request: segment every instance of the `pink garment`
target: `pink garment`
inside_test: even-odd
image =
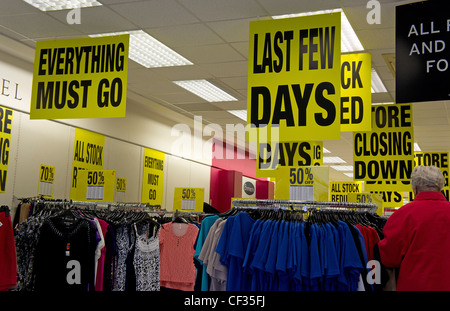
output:
[[[195,275],[194,256],[195,250],[194,246],[199,230],[195,225],[184,223],[174,223],[170,222],[163,225],[159,232],[160,254],[160,286],[173,289],[177,289],[187,291],[193,291],[195,283]]]
[[[106,244],[101,250],[101,255],[99,259],[98,260],[97,270],[95,287],[95,291],[103,291],[103,279],[104,265],[106,250]],[[108,224],[107,222],[101,219],[98,219],[102,232],[103,237],[105,240],[106,231],[107,233]]]

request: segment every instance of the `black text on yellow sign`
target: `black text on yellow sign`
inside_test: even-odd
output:
[[[341,131],[370,131],[372,126],[371,121],[371,55],[368,53],[359,53],[355,54],[345,54],[341,55],[341,118]]]
[[[396,181],[409,180],[413,167],[414,155],[414,134],[412,122],[412,106],[410,104],[394,105],[378,105],[372,107],[372,132],[353,132],[353,138],[354,180],[379,181],[394,180]]]
[[[0,106],[0,122],[1,120],[0,127],[0,194],[6,191],[7,176],[10,150],[11,133],[12,129],[13,110],[8,109]]]
[[[450,199],[449,174],[449,156],[447,152],[415,152],[414,162],[416,167],[420,165],[427,166],[434,166],[439,167],[444,177],[445,183],[443,188],[441,191],[447,199]],[[414,194],[410,186],[409,193],[409,199],[411,202],[414,198]]]
[[[55,167],[42,164],[40,167],[39,176],[38,191],[38,195],[42,196],[46,198],[52,198],[53,196],[53,189],[55,177]]]
[[[82,170],[78,172],[78,182],[80,190],[76,191],[74,196],[71,194],[71,199],[76,200],[83,201],[87,200],[109,202],[114,202],[115,196],[116,174],[114,170]]]
[[[401,207],[403,204],[403,193],[397,191],[387,190],[385,191],[370,191],[371,194],[381,196],[383,203],[383,207],[391,207],[389,208],[397,207]]]
[[[81,197],[84,190],[84,186],[78,183],[80,170],[102,170],[103,166],[104,152],[105,138],[103,135],[77,128],[76,127],[75,131],[73,155],[72,170],[71,191],[70,198],[74,200]]]
[[[329,187],[330,185],[330,201],[337,202],[348,202],[348,194],[351,193],[361,193],[362,191],[362,182],[343,182],[337,181],[335,182],[330,182]]]
[[[54,181],[55,169],[56,168],[52,166],[42,165],[41,164],[40,169],[39,180],[44,182],[48,182],[53,183]]]
[[[152,149],[144,148],[144,157],[142,189],[142,194],[141,201],[144,203],[149,203],[153,205],[158,205],[162,206],[163,199],[164,183],[164,170],[165,154],[161,152]]]
[[[127,179],[125,178],[117,177],[116,186],[116,191],[125,192],[126,192],[127,184]]]
[[[257,171],[257,177],[271,177],[277,174],[273,171],[279,167],[289,166],[287,167],[308,166],[318,166],[323,164],[323,142],[284,142],[282,143],[259,143],[258,146]]]
[[[174,188],[174,199],[173,208],[174,210],[197,211],[203,211],[204,193],[204,188]]]
[[[449,189],[448,185],[449,169],[449,162],[448,153],[444,152],[414,152],[414,167],[421,165],[428,166],[432,165],[440,168],[444,176],[445,180],[445,185],[443,191],[447,198],[449,198]],[[394,189],[400,192],[410,192],[412,191],[409,179],[402,181],[365,181],[365,189],[369,191],[391,191]],[[411,193],[410,198],[410,202],[413,197]]]
[[[87,38],[63,40],[43,41],[37,42],[36,47],[30,113],[30,119],[96,118],[125,117],[126,108],[127,75],[129,35],[120,35],[92,38]]]
[[[280,141],[340,139],[340,24],[341,18],[340,13],[336,13],[285,19],[256,21],[250,23],[248,86],[248,99],[247,104],[248,118],[247,122],[251,125],[251,130],[257,130],[264,127],[279,127]]]

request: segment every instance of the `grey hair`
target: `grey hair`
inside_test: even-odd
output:
[[[438,167],[434,166],[418,166],[413,169],[410,180],[413,190],[416,189],[417,193],[424,191],[439,191],[443,188],[445,184],[445,180],[443,175],[441,171]]]

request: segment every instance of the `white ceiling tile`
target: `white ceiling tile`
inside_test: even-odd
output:
[[[289,14],[305,12],[316,11],[327,9],[332,9],[341,7],[338,0],[325,0],[303,1],[279,0],[275,1],[271,0],[257,0],[263,6],[265,10],[269,12],[269,15],[274,15]]]
[[[185,57],[195,64],[216,63],[226,62],[237,61],[245,60],[245,58],[228,44],[216,44],[218,45],[194,46],[184,46],[177,49],[178,52]]]
[[[229,42],[239,42],[243,41],[248,42],[249,36],[249,25],[250,21],[255,19],[231,19],[233,20],[228,20],[212,22],[206,23],[212,29],[220,36],[225,40]]]
[[[174,48],[181,46],[196,46],[203,45],[218,44],[225,43],[225,41],[217,35],[217,34],[204,24],[200,23],[193,24],[180,25],[158,28],[148,29],[148,33],[169,47]]]
[[[180,3],[196,16],[200,19],[207,22],[210,21],[231,20],[245,18],[252,18],[260,16],[264,16],[267,14],[256,1],[250,0],[225,0],[180,0]]]
[[[219,78],[228,77],[233,77],[237,76],[240,77],[244,76],[247,77],[247,61],[240,61],[236,62],[231,62],[211,63],[203,64],[199,65],[201,68],[210,73],[214,76]]]
[[[199,20],[186,10],[174,0],[154,0],[150,1],[145,1],[117,4],[111,5],[110,7],[124,17],[131,21],[139,27],[142,28],[150,28],[155,27],[179,25],[199,22]]]

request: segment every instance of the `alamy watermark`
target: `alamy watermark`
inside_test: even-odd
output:
[[[171,147],[171,154],[185,158],[196,160],[206,160],[211,158],[218,159],[255,159],[258,155],[257,144],[266,143],[275,143],[279,142],[279,128],[275,126],[259,125],[257,129],[254,124],[226,124],[224,129],[218,124],[212,123],[204,126],[202,116],[194,116],[194,124],[193,129],[187,124],[177,124],[171,128],[171,136],[176,138]],[[217,143],[224,144],[219,148]]]
[[[370,24],[381,24],[381,6],[379,1],[375,0],[371,0],[367,2],[366,8],[371,10],[367,13],[366,20],[369,25]]]
[[[66,16],[66,22],[71,25],[76,24],[81,24],[81,9],[80,7],[76,7],[69,11]]]

